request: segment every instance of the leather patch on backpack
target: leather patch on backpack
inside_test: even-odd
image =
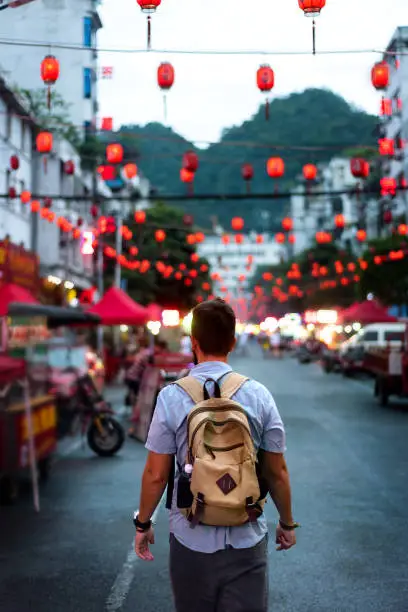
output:
[[[220,479],[216,481],[217,486],[218,486],[224,495],[227,495],[234,490],[237,486],[236,482],[234,480],[230,474],[226,473],[227,474],[223,475]]]

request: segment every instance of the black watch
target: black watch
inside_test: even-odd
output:
[[[135,512],[133,518],[133,522],[135,527],[137,531],[142,532],[146,532],[150,529],[152,525],[152,521],[148,520],[147,522],[143,522],[139,521],[137,512]]]
[[[285,524],[283,521],[279,520],[280,527],[285,530],[288,531],[292,531],[298,528],[299,528],[300,525],[299,524],[295,522],[291,525]]]

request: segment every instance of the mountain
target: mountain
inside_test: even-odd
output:
[[[265,193],[273,191],[274,186],[265,169],[266,160],[273,155],[284,158],[286,168],[285,177],[280,181],[279,190],[284,190],[293,186],[304,164],[325,162],[347,150],[376,145],[376,118],[350,105],[341,97],[328,90],[310,89],[273,100],[270,105],[270,118],[267,122],[263,105],[254,116],[242,124],[225,130],[220,141],[204,150],[196,149],[201,163],[195,181],[194,193],[244,193],[245,187],[240,171],[242,163],[251,163],[255,171],[251,192]],[[185,194],[185,187],[180,181],[179,175],[182,155],[188,149],[194,149],[193,145],[169,128],[157,123],[153,123],[142,127],[135,125],[123,126],[116,135],[134,154],[138,153],[138,163],[142,171],[151,181],[158,194]],[[233,215],[245,216],[247,228],[261,231],[267,229],[274,230],[284,211],[285,200],[266,200],[209,202],[192,201],[178,204],[195,216],[196,222],[208,228],[211,224],[210,219],[215,214],[220,222],[227,228]],[[268,210],[270,218],[265,228],[265,214]]]

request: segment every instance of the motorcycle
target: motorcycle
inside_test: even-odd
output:
[[[53,390],[56,397],[59,416],[59,437],[75,433],[75,429],[79,429],[82,435],[86,434],[88,444],[92,451],[101,456],[107,457],[116,454],[124,444],[125,434],[123,427],[114,417],[114,412],[110,405],[96,389],[93,379],[88,373],[76,378],[74,384],[70,385],[68,393],[59,388]]]

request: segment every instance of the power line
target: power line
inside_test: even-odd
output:
[[[30,41],[18,39],[7,39],[1,38],[0,45],[5,45],[37,48],[56,49],[104,53],[133,54],[187,55],[218,56],[308,56],[313,54],[308,50],[299,51],[281,50],[257,50],[233,49],[229,50],[203,49],[149,49],[144,48],[94,47],[90,47],[77,44],[40,41]],[[393,57],[397,56],[408,55],[408,52],[398,51],[389,51],[372,48],[370,49],[343,49],[318,51],[317,55],[350,55],[379,54],[383,56],[389,56]]]

